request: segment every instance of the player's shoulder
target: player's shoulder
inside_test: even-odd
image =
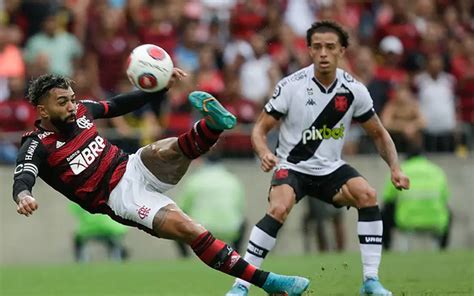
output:
[[[54,133],[50,131],[40,130],[41,129],[36,129],[34,130],[28,131],[24,133],[23,134],[21,138],[21,144],[23,144],[28,141],[30,142],[34,141],[39,142],[41,142],[46,138],[52,134]]]
[[[345,70],[338,68],[336,73],[337,77],[342,83],[344,85],[352,91],[358,93],[365,92],[363,93],[368,92],[367,88],[363,83],[358,80]]]
[[[279,83],[280,87],[285,88],[289,88],[297,86],[302,83],[307,79],[311,79],[314,71],[313,72],[314,66],[312,65],[305,67],[298,70],[297,71],[290,74],[283,78]]]

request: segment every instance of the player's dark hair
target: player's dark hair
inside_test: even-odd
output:
[[[337,34],[339,38],[339,41],[342,46],[346,48],[349,46],[349,36],[347,32],[337,23],[333,21],[327,20],[322,20],[324,21],[319,21],[312,24],[310,28],[307,31],[306,37],[307,45],[311,47],[311,38],[314,33],[323,33],[332,32]]]
[[[36,106],[39,104],[39,100],[47,94],[51,89],[56,88],[68,89],[72,85],[72,80],[66,77],[59,75],[50,74],[41,75],[41,76],[31,81],[28,90],[28,95],[29,100],[32,104]]]

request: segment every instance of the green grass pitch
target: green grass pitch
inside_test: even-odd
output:
[[[0,295],[5,296],[24,295],[31,296],[35,295],[48,296],[59,295],[96,296],[141,296],[148,295],[171,296],[203,296],[224,295],[232,283],[233,279],[209,268],[195,259],[187,260],[168,260],[149,262],[132,262],[121,264],[103,262],[99,263],[60,265],[0,266]],[[445,296],[474,295],[474,251],[453,251],[441,253],[420,252],[416,253],[384,253],[380,274],[383,284],[398,296],[423,296],[440,295]],[[337,295],[346,296],[357,295],[361,282],[361,267],[359,253],[336,254],[282,257],[278,256],[269,256],[264,265],[264,269],[286,274],[297,274],[311,278],[312,282],[309,291],[304,295],[313,296]],[[266,295],[260,289],[253,287],[250,291],[250,295]]]

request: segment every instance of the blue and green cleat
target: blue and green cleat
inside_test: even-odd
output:
[[[389,291],[384,288],[380,282],[378,278],[367,278],[364,282],[361,288],[360,292],[360,296],[392,296],[392,292]]]
[[[301,296],[307,289],[309,285],[310,281],[305,278],[297,276],[287,276],[275,274],[270,272],[262,288],[264,290],[270,295]]]
[[[225,109],[219,102],[219,101],[210,94],[206,92],[200,91],[194,91],[189,94],[188,98],[190,102],[195,109],[199,110],[205,119],[208,126],[215,129],[219,130],[232,129],[237,124],[237,120],[235,116]]]

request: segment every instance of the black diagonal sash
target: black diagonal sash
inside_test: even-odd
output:
[[[343,117],[349,109],[354,100],[354,97],[352,93],[348,92],[343,94],[336,94],[326,106],[309,128],[315,127],[317,129],[321,129],[325,124],[327,128],[333,128]],[[307,160],[312,157],[322,142],[322,140],[318,139],[310,141],[303,145],[303,137],[299,142],[290,152],[286,160],[291,163],[297,164],[298,162]],[[341,108],[337,109],[336,99],[342,97],[346,97],[347,103],[345,111],[341,111]]]

